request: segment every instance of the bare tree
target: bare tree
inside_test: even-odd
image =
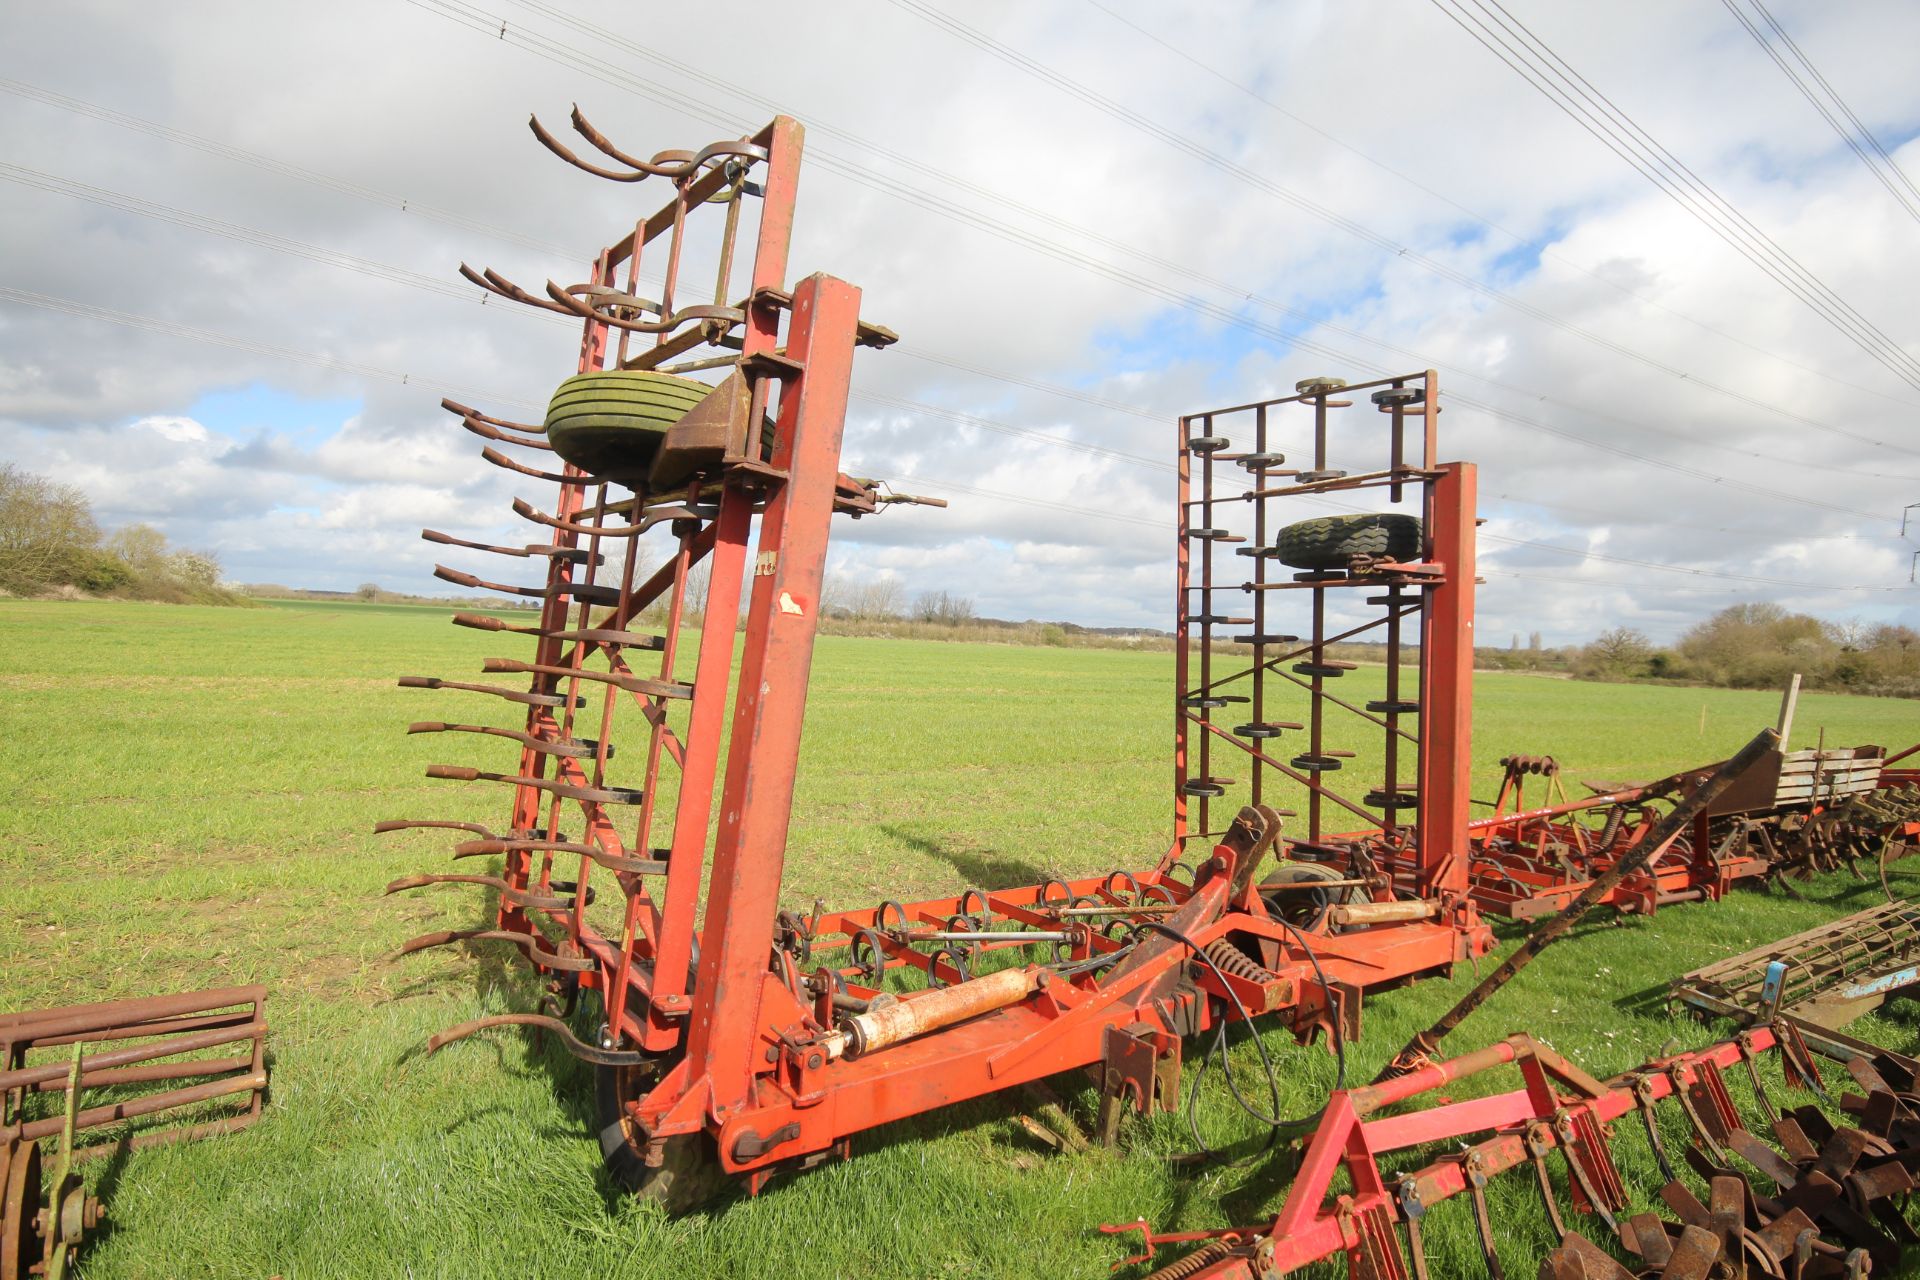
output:
[[[975,615],[973,601],[969,598],[959,596],[944,590],[922,592],[915,602],[914,614],[915,620],[951,625],[960,625],[972,621]]]
[[[16,589],[31,589],[71,581],[85,570],[99,544],[100,531],[84,495],[71,486],[57,485],[5,463],[0,466],[0,583]]]
[[[904,594],[900,581],[889,576],[879,576],[863,580],[850,591],[848,605],[854,618],[865,621],[884,620],[901,616],[904,605]]]

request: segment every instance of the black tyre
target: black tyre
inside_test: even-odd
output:
[[[1407,561],[1419,558],[1422,547],[1422,527],[1418,517],[1396,514],[1365,514],[1322,517],[1296,523],[1281,529],[1276,545],[1277,557],[1286,565],[1307,570],[1343,569],[1357,556]]]
[[[701,401],[713,388],[697,380],[642,370],[623,370],[579,374],[562,382],[551,399],[545,425],[548,442],[561,458],[592,474],[632,485],[643,483],[669,427]]]
[[[674,1136],[665,1141],[665,1157],[658,1168],[647,1167],[643,1156],[644,1137],[626,1112],[626,1103],[644,1095],[659,1073],[645,1068],[598,1066],[595,1077],[595,1118],[603,1162],[610,1179],[639,1198],[660,1204],[668,1213],[681,1213],[697,1207],[727,1192],[733,1180],[726,1175],[711,1137],[705,1131]]]

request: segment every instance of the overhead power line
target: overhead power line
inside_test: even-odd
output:
[[[1278,183],[1187,136],[1166,127],[920,0],[891,0],[898,7],[1149,136],[1354,237],[1534,319],[1673,376],[1688,376],[1663,361],[1576,325],[1423,254]],[[1920,388],[1920,364],[1848,309],[1848,332],[1874,357],[1916,388]],[[1738,395],[1730,389],[1701,382],[1712,389]],[[1842,309],[1846,305],[1832,294],[1832,302]]]
[[[1532,241],[1489,217],[1470,208],[1294,112],[1254,88],[1234,78],[1099,0],[1087,0],[1088,4],[1208,76],[1390,176],[1437,201],[1490,232],[1495,232],[1522,248],[1530,247]],[[1551,260],[1646,307],[1663,312],[1707,334],[1805,374],[1893,403],[1914,407],[1914,402],[1842,377],[1761,346],[1683,312],[1565,256],[1548,246],[1537,250],[1541,260]]]
[[[1708,229],[1884,367],[1910,385],[1920,388],[1920,362],[1838,295],[1575,70],[1495,0],[1432,0],[1433,4],[1518,75]]]
[[[1796,63],[1809,74],[1803,76],[1762,29],[1741,7],[1737,0],[1722,0],[1725,7],[1849,148],[1902,209],[1915,221],[1920,223],[1920,194],[1882,145],[1862,123],[1759,0],[1750,0],[1753,8]],[[1835,115],[1835,108],[1847,119],[1845,124]]]
[[[814,147],[808,152],[811,163],[962,224],[975,227],[1199,315],[1264,336],[1276,342],[1379,374],[1396,370],[1246,316],[1226,306],[1161,283],[932,194]],[[408,0],[415,4],[547,60],[724,128],[745,129],[741,119],[714,106],[667,90],[655,81],[641,79],[589,53],[515,26],[505,26],[458,0]],[[1875,519],[1878,515],[1736,480],[1551,427],[1455,393],[1453,402],[1480,409],[1498,418],[1625,458],[1805,506]],[[1727,390],[1727,394],[1811,426],[1906,453],[1920,454],[1919,450],[1878,440],[1784,411],[1765,402]],[[1765,458],[1753,451],[1696,440],[1696,445]],[[1793,467],[1826,465],[1771,458]],[[621,37],[607,31],[607,42],[628,47]],[[529,8],[547,9],[533,0],[515,0]],[[1420,363],[1429,363],[1416,353],[1402,353]],[[1551,403],[1550,398],[1522,392],[1537,401]],[[1696,385],[1713,386],[1695,378]],[[576,27],[587,25],[564,19]]]
[[[227,222],[0,161],[0,176],[51,191],[253,244],[401,284],[459,298],[473,297],[469,291],[437,278],[403,268],[326,249],[257,229]],[[1779,500],[1838,513],[1876,518],[1873,513],[1842,507],[1800,494],[1779,491],[1657,458],[1515,415],[1457,394],[1451,399],[1496,417],[1588,447],[1718,485],[1729,485]],[[1016,427],[907,400],[896,400],[894,406],[964,421],[1003,434],[1025,436],[1052,445],[1166,470],[1166,463],[1038,431]],[[1032,379],[1013,379],[1023,385],[1107,404],[1112,403]],[[578,323],[543,311],[529,310],[524,314],[564,325]],[[1355,358],[1330,348],[1322,348],[1329,356],[1352,363]],[[972,366],[958,366],[992,378],[1005,376]],[[1385,372],[1384,366],[1374,365],[1372,371]]]
[[[0,162],[0,176],[49,190],[302,257],[328,265],[447,296],[469,299],[473,293],[448,282],[392,265],[324,249],[253,228],[233,224],[51,175]],[[1653,466],[1719,486],[1729,486],[1792,504],[1875,519],[1874,513],[1843,507],[1798,493],[1777,490],[1648,455],[1518,415],[1475,399],[1455,394],[1449,400],[1509,422],[1615,456]],[[1163,462],[912,401],[862,392],[863,398],[916,412],[948,417],[1003,434],[1021,435],[1066,448],[1166,470]],[[578,322],[540,310],[506,307],[506,311],[569,326]],[[1326,348],[1327,354],[1352,364],[1356,358]],[[1387,373],[1386,366],[1367,365],[1370,372]],[[1037,388],[1048,385],[1024,378],[1023,383]]]
[[[1160,287],[1149,287],[1144,277],[1122,271],[1053,241],[1038,239],[1005,223],[965,210],[917,188],[889,183],[873,171],[816,152],[815,159],[841,175],[944,216],[948,216],[1108,278],[1204,316],[1336,359],[1352,362],[1353,358],[1331,347],[1309,343],[1284,330],[1250,325],[1235,311]],[[576,60],[590,59],[584,52],[541,38],[543,48],[526,44],[527,35],[518,28],[509,33],[497,33],[492,20],[467,6],[430,0],[412,0],[421,7],[504,40],[510,38],[538,56],[570,66],[574,64],[554,51],[562,51]],[[706,118],[725,128],[741,128],[739,121],[708,106],[645,84],[633,83],[626,74],[608,64],[587,61],[577,68],[624,90],[646,96],[678,110]],[[1030,206],[1009,202],[1017,208],[1081,236],[1179,273],[1222,291],[1238,292],[1236,287],[1049,215]],[[1697,446],[1763,461],[1875,480],[1890,478],[1880,473],[1868,473],[1805,459],[1785,458],[1716,441],[1692,439]],[[1508,384],[1457,371],[1453,375],[1523,395],[1531,401],[1559,406],[1652,435],[1671,434],[1617,415],[1603,413]],[[1048,387],[1014,375],[996,372],[924,352],[919,357],[1013,384],[1034,386],[1122,412],[1158,417],[1112,401],[1061,388]],[[63,102],[94,115],[165,137],[178,132],[167,127],[24,85],[43,100]],[[263,164],[339,190],[369,193],[375,199],[381,194],[343,179],[291,166],[257,154],[240,152]],[[816,131],[841,134],[891,158],[995,198],[998,194],[883,147],[816,123]],[[624,41],[613,32],[604,32],[606,38],[673,69],[737,93],[743,92],[695,69]],[[1885,447],[1900,448],[1855,432],[1842,430],[1750,397],[1743,397],[1750,404],[1807,425]],[[1368,335],[1336,325],[1326,325],[1335,331],[1401,355],[1415,364],[1433,363],[1427,356],[1380,342]],[[1244,299],[1317,323],[1324,323],[1295,308],[1253,292]],[[549,13],[579,30],[602,31],[530,0],[519,0],[529,8]],[[194,139],[221,154],[238,151],[212,139]],[[779,110],[769,100],[758,100],[766,110]],[[1567,438],[1585,443],[1588,438],[1570,434]]]
[[[896,164],[977,194],[998,208],[1014,210],[1058,228],[1072,236],[1152,264],[1232,297],[1236,305],[1254,303],[1426,365],[1437,362],[1246,288],[1240,283],[1223,281],[1068,220],[817,119],[808,125],[812,133],[841,139]],[[1040,234],[948,199],[812,144],[808,158],[812,164],[927,211],[1018,244],[1192,311],[1195,297]],[[407,0],[413,4],[547,60],[694,117],[736,130],[752,127],[744,117],[638,76],[583,50],[489,15],[462,0]],[[565,27],[771,112],[784,110],[780,104],[538,0],[509,0]],[[1613,348],[1684,382],[1783,419],[1879,447],[1920,456],[1920,451],[1801,414],[1578,330],[1542,311],[1541,319]],[[1438,262],[1429,262],[1407,246],[1382,238],[1379,243],[1397,256],[1420,261],[1464,286],[1524,309],[1530,307]],[[1462,371],[1454,375],[1603,418],[1616,417]],[[1281,333],[1287,344],[1348,360],[1346,354],[1268,326],[1263,333]],[[1215,303],[1201,313],[1228,324],[1240,324],[1239,311]]]

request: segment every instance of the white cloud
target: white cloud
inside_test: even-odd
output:
[[[1619,621],[1665,636],[1735,598],[1920,622],[1912,593],[1822,591],[1820,583],[1902,587],[1912,546],[1895,538],[1899,507],[1920,497],[1919,398],[1636,176],[1435,11],[1374,3],[1313,7],[1116,5],[1126,17],[1418,183],[1493,219],[1511,238],[1269,108],[1089,5],[1029,6],[998,1],[949,11],[1039,61],[1338,214],[1509,293],[1517,307],[1471,292],[1244,183],[885,4],[854,11],[714,5],[648,12],[602,2],[573,10],[656,53],[778,102],[811,125],[792,275],[825,268],[863,286],[867,313],[903,333],[903,350],[861,355],[856,386],[1149,459],[1145,466],[856,400],[846,454],[855,470],[951,482],[949,511],[907,509],[836,528],[836,565],[972,595],[990,614],[1165,625],[1171,593],[1171,421],[1180,411],[1287,390],[1300,376],[1434,365],[1451,392],[1639,458],[1623,457],[1454,403],[1442,423],[1447,452],[1479,462],[1488,533],[1482,630],[1578,639]],[[496,542],[528,540],[505,506],[516,487],[437,406],[442,384],[501,417],[529,417],[574,359],[567,327],[10,183],[0,214],[9,251],[0,284],[228,335],[228,346],[0,302],[0,457],[82,486],[112,522],[140,518],[223,554],[235,576],[434,589],[421,524]],[[457,261],[494,266],[530,287],[579,278],[591,247],[659,198],[565,170],[525,134],[529,109],[558,125],[571,101],[636,151],[701,143],[718,133],[685,113],[408,6],[367,2],[314,9],[228,4],[181,19],[80,4],[23,10],[0,57],[2,74],[407,198],[406,212],[13,96],[0,96],[0,137],[10,162],[452,282]],[[1906,293],[1920,261],[1917,231],[1721,10],[1637,3],[1527,8],[1535,30],[1837,291],[1917,353]],[[1835,7],[1802,2],[1776,12],[1889,144],[1920,128],[1920,87],[1888,50],[1920,44],[1920,10],[1888,2]],[[207,392],[256,384],[364,408],[321,439],[272,426],[234,441],[185,416]],[[766,108],[509,2],[508,23],[626,67],[652,87],[755,122]],[[1145,418],[911,358],[914,350],[1124,403]],[[580,250],[562,257],[432,220],[423,205]],[[1497,536],[1687,569],[1806,583],[1788,588],[1574,557]],[[964,206],[960,216],[882,193],[848,163]],[[1066,248],[1040,251],[966,223],[983,215]],[[1254,332],[1171,306],[1168,293],[1231,308]],[[1352,358],[1285,350],[1271,331],[1302,329],[1304,339]],[[1052,216],[1139,251],[1074,237]],[[1917,138],[1896,149],[1909,172],[1920,171]],[[1628,346],[1685,378],[1607,349]]]

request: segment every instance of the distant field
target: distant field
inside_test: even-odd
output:
[[[500,822],[505,789],[424,780],[428,761],[510,764],[510,744],[404,735],[409,719],[501,719],[487,698],[395,688],[400,673],[468,677],[484,655],[517,653],[509,639],[456,629],[436,607],[289,602],[256,609],[0,601],[0,958],[6,1008],[253,981],[270,984],[274,1089],[267,1117],[248,1134],[102,1163],[113,1226],[85,1256],[86,1277],[628,1276],[1103,1275],[1122,1252],[1093,1226],[1143,1215],[1166,1230],[1255,1221],[1275,1208],[1283,1177],[1270,1163],[1192,1175],[1164,1161],[1192,1145],[1179,1116],[1133,1124],[1118,1151],[1059,1157],[1037,1146],[996,1102],[966,1105],[857,1138],[855,1161],[776,1183],[765,1195],[674,1221],[625,1200],[602,1180],[589,1124],[591,1077],[571,1059],[505,1032],[422,1059],[424,1038],[463,1017],[531,1003],[525,980],[496,946],[383,961],[402,938],[480,919],[477,890],[379,897],[390,877],[444,863],[445,842],[426,833],[371,837],[380,817],[433,816]],[[793,906],[848,905],[1151,862],[1167,843],[1171,654],[827,637],[819,645],[783,895]],[[1879,890],[1836,876],[1799,901],[1766,893],[1582,931],[1467,1024],[1460,1046],[1530,1029],[1602,1075],[1709,1032],[1668,1016],[1655,995],[1681,970],[1878,900]],[[1503,753],[1554,753],[1579,777],[1644,778],[1726,755],[1776,716],[1777,694],[1587,684],[1492,673],[1477,680],[1476,795],[1490,794]],[[1801,701],[1796,740],[1904,745],[1920,737],[1920,703],[1808,694]],[[1465,974],[1370,999],[1351,1072],[1369,1075],[1402,1039],[1461,992]],[[1496,1212],[1515,1242],[1507,1273],[1529,1275],[1546,1229],[1530,1186],[1496,1186]],[[1334,1077],[1331,1058],[1271,1034],[1292,1113],[1312,1109]],[[1428,1219],[1436,1275],[1480,1273],[1467,1213],[1448,1205]],[[1217,1141],[1251,1131],[1214,1074],[1200,1121]],[[1908,1050],[1918,1038],[1904,1011],[1872,1029]],[[1628,1135],[1628,1177],[1651,1191],[1650,1163]],[[1235,1049],[1240,1077],[1254,1088],[1252,1054]],[[1360,694],[1380,673],[1349,677]]]

